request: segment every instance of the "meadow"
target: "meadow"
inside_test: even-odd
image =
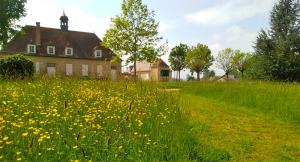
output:
[[[0,161],[138,161],[188,161],[198,158],[191,154],[193,147],[188,132],[190,128],[186,124],[187,112],[183,111],[178,94],[165,91],[152,84],[88,80],[54,79],[35,79],[31,81],[0,81]]]
[[[0,81],[0,161],[181,161],[204,161],[208,162],[223,161],[300,161],[300,85],[295,83],[256,82],[251,81],[233,82],[176,82],[162,83],[140,82],[135,83],[124,81],[117,82],[61,78],[53,79],[37,78],[33,80],[17,81]]]
[[[255,81],[212,82],[200,81],[202,82],[163,83],[161,87],[180,89],[181,97],[189,102],[189,109],[191,113],[190,123],[193,127],[197,141],[203,145],[215,148],[209,152],[209,162],[220,157],[220,152],[229,154],[230,161],[300,161],[300,85],[296,83],[265,82]]]

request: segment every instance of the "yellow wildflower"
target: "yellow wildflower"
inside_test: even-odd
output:
[[[28,135],[28,132],[24,132],[26,133],[22,133],[22,137],[23,135],[24,137]]]

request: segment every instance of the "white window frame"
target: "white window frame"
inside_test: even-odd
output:
[[[102,56],[102,50],[95,50],[94,54],[96,58],[101,58]],[[97,55],[99,51],[100,55],[100,56]]]
[[[27,47],[27,53],[30,54],[36,54],[36,45],[32,44],[28,44]],[[31,51],[31,47],[33,47],[33,51]]]
[[[66,76],[73,76],[73,64],[66,64]],[[69,69],[69,68],[71,68]],[[69,70],[69,71],[68,71]]]
[[[47,53],[50,55],[55,55],[55,46],[47,46]],[[50,53],[50,49],[53,48],[53,53]]]
[[[65,49],[65,55],[72,56],[73,56],[73,48],[67,47]],[[69,54],[67,53],[69,49],[70,51],[71,49],[71,54]]]

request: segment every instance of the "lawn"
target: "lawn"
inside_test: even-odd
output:
[[[173,83],[163,84],[164,87],[180,89],[180,93],[184,100],[188,101],[191,114],[190,122],[193,126],[199,143],[212,147],[216,150],[222,150],[230,155],[230,161],[300,161],[300,84],[284,83],[254,82],[229,82],[225,83],[211,82],[192,82],[188,83],[184,83]],[[212,154],[212,159],[217,158],[220,154]]]
[[[181,161],[300,161],[300,85],[289,83],[247,82],[233,82],[219,83],[215,82],[153,83],[112,82],[106,81],[71,79],[35,79],[31,81],[0,81],[0,161]]]

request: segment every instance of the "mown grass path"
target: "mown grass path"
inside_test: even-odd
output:
[[[192,118],[190,118],[196,132],[196,136],[200,143],[213,147],[220,150],[227,151],[230,155],[230,161],[300,161],[300,126],[284,121],[274,119],[254,110],[247,108],[224,102],[217,101],[212,99],[199,96],[193,94],[189,94],[185,92],[181,92],[183,97],[188,100]]]

